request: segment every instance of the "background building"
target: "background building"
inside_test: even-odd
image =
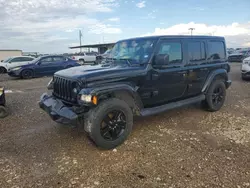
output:
[[[78,49],[87,48],[88,50],[89,52],[91,48],[96,48],[98,49],[98,53],[101,54],[102,54],[107,50],[113,48],[113,46],[116,44],[114,43],[106,43],[102,44],[96,44],[84,45],[80,46],[70,47],[70,49]]]
[[[22,50],[10,50],[12,49],[8,50],[3,50],[5,49],[1,50],[0,48],[0,61],[1,61],[11,56],[22,56]]]

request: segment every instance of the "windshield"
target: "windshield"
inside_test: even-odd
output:
[[[12,58],[9,57],[5,59],[4,58],[3,63],[8,63]]]
[[[111,52],[110,57],[111,58],[112,58],[115,60],[125,60],[129,61],[130,64],[143,64],[148,63],[153,51],[155,43],[155,40],[151,39],[138,39],[136,40],[127,40],[116,43]]]
[[[30,60],[30,64],[36,63],[37,61],[41,59],[41,57],[37,57],[39,58],[36,58],[31,61]]]

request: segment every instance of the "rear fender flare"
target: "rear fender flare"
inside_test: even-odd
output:
[[[228,75],[226,70],[224,69],[218,69],[210,73],[206,80],[205,84],[203,85],[202,92],[205,93],[207,91],[214,79],[219,78],[223,79],[225,82],[225,84],[228,80]]]

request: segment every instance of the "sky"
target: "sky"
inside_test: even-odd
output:
[[[59,53],[74,52],[68,47],[79,45],[79,30],[81,30],[83,35],[82,44],[93,44],[100,43],[115,42],[119,40],[133,37],[155,35],[190,35],[188,28],[195,28],[193,33],[197,35],[212,35],[225,36],[228,47],[250,47],[250,0],[149,0],[0,0],[0,49],[19,49],[28,52],[53,53]]]

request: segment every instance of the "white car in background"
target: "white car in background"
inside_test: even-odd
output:
[[[87,64],[92,64],[94,63],[95,65],[96,61],[96,53],[89,52],[89,53],[87,52],[85,53],[81,53],[78,55],[76,55],[72,56],[72,59],[78,61],[78,63],[82,65]]]
[[[14,56],[12,57],[6,58],[6,59],[1,61],[0,64],[0,74],[5,73],[10,69],[18,66],[29,64],[29,62],[33,61],[35,59],[34,57],[26,56]]]
[[[246,58],[245,58],[242,63],[241,71],[242,79],[245,80],[250,78],[250,57]]]

